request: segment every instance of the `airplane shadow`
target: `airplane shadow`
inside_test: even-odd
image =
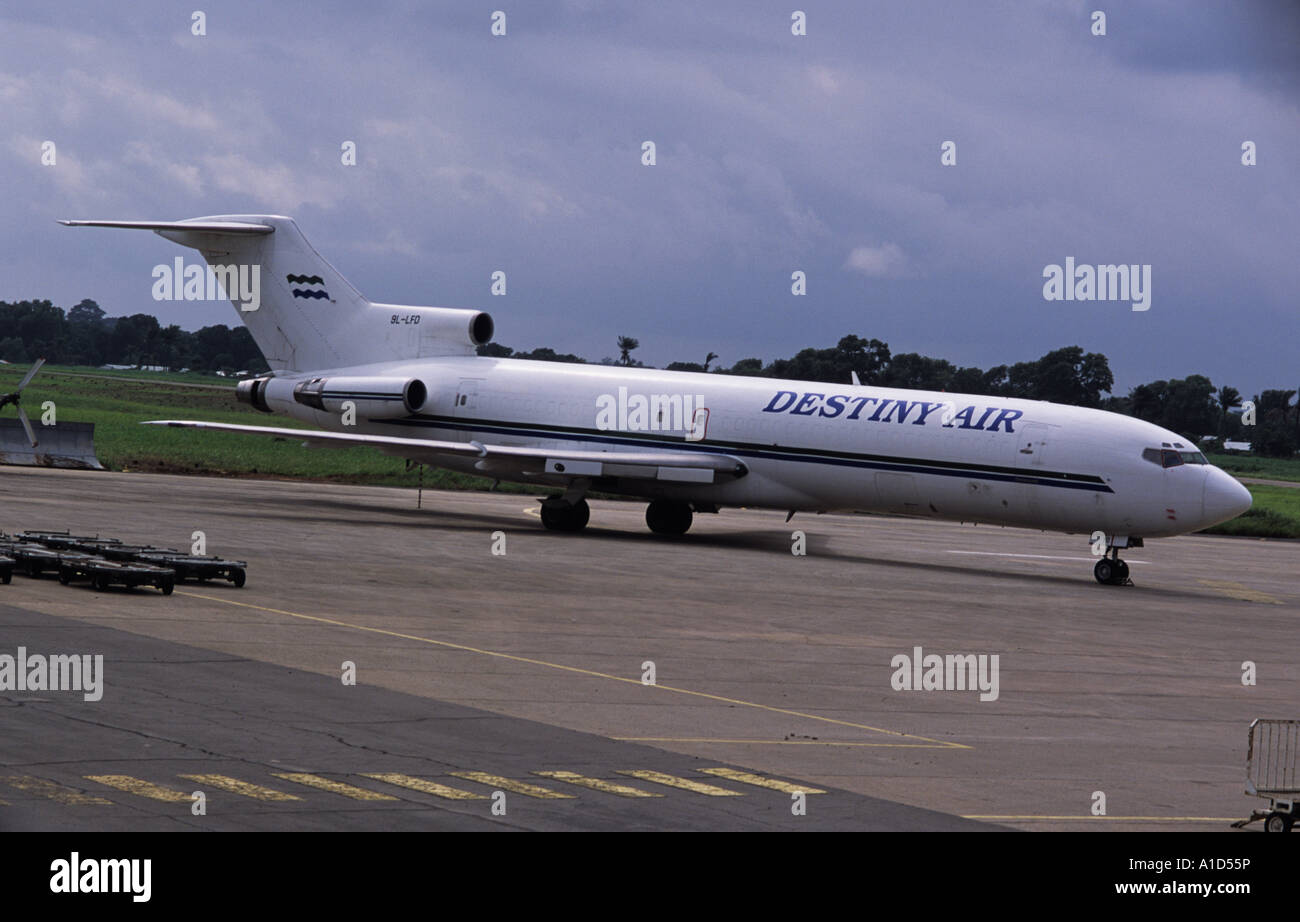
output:
[[[1144,586],[1139,580],[1132,586],[1109,587],[1094,583],[1089,567],[1081,563],[1078,575],[1060,575],[996,569],[831,551],[824,536],[809,535],[809,555],[861,567],[886,567],[903,573],[942,573],[960,577],[1071,588],[1114,594],[1106,598],[1113,600],[1159,594],[1162,598],[1177,597],[1193,600],[1220,599],[1217,595],[1173,588]],[[449,511],[430,506],[384,509],[384,518],[372,516],[357,518],[358,509],[373,513],[375,508],[341,500],[283,497],[270,504],[311,512],[300,520],[323,525],[434,528],[464,532],[480,532],[485,529],[545,532],[538,518]],[[682,548],[713,548],[755,553],[790,555],[790,539],[787,532],[760,530],[713,534],[700,531],[669,539],[646,531],[633,532],[591,524],[581,533],[546,532],[549,540],[617,542],[638,545],[672,545]],[[536,503],[536,497],[519,495],[522,508]],[[338,515],[321,515],[323,509],[336,510]],[[707,515],[700,515],[696,521],[707,520]]]

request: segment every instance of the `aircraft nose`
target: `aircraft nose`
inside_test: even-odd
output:
[[[1203,516],[1207,527],[1239,516],[1251,508],[1252,498],[1247,488],[1230,475],[1218,468],[1211,466],[1205,480],[1203,494]]]

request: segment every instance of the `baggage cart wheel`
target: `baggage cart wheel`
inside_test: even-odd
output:
[[[94,587],[97,591],[104,592],[109,588],[110,583],[108,577],[101,575],[96,575],[93,581]]]
[[[59,582],[63,585],[68,585],[71,580],[71,573],[65,568],[61,567],[59,571]]]
[[[1288,814],[1280,812],[1274,812],[1269,814],[1265,821],[1265,831],[1272,833],[1282,833],[1290,831],[1294,819]]]
[[[168,579],[162,581],[157,585],[163,595],[171,595],[174,590],[174,579]]]
[[[6,572],[2,575],[0,575],[0,583],[5,584],[10,584],[12,580],[12,572]]]
[[[237,569],[232,573],[231,581],[236,588],[241,588],[245,585],[246,579],[246,572],[242,569]]]

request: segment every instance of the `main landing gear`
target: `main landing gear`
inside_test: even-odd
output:
[[[587,526],[590,516],[589,506],[585,499],[580,499],[572,503],[562,497],[557,496],[548,498],[542,501],[540,517],[544,527],[550,530],[566,532],[579,532]]]
[[[646,513],[646,522],[652,532],[663,535],[678,536],[685,534],[689,529],[693,520],[692,506],[687,502],[658,499],[649,503]]]
[[[563,532],[580,532],[587,526],[590,516],[589,506],[585,499],[573,497],[567,494],[548,497],[542,501],[540,515],[542,523],[546,529]],[[688,531],[693,521],[693,506],[689,503],[675,500],[657,499],[650,502],[646,511],[646,522],[651,531],[657,534],[671,536],[680,536]],[[716,512],[716,507],[702,506],[700,512]]]

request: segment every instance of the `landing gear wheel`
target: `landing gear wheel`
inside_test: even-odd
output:
[[[1129,568],[1127,563],[1121,559],[1117,558],[1112,561],[1117,569],[1115,579],[1116,585],[1123,585],[1128,582],[1129,572]]]
[[[666,500],[655,500],[648,505],[646,513],[646,522],[651,531],[657,534],[679,536],[688,532],[693,520],[693,513],[688,503]]]
[[[585,528],[589,521],[590,511],[588,503],[583,499],[571,504],[556,497],[543,502],[541,509],[541,519],[544,526],[550,530],[569,532],[578,532]]]
[[[1094,568],[1094,575],[1098,582],[1104,585],[1113,584],[1115,580],[1116,568],[1111,560],[1103,558],[1097,562]]]
[[[1293,818],[1288,814],[1278,812],[1274,812],[1269,814],[1265,821],[1265,831],[1273,833],[1284,833],[1290,831],[1293,823]]]

